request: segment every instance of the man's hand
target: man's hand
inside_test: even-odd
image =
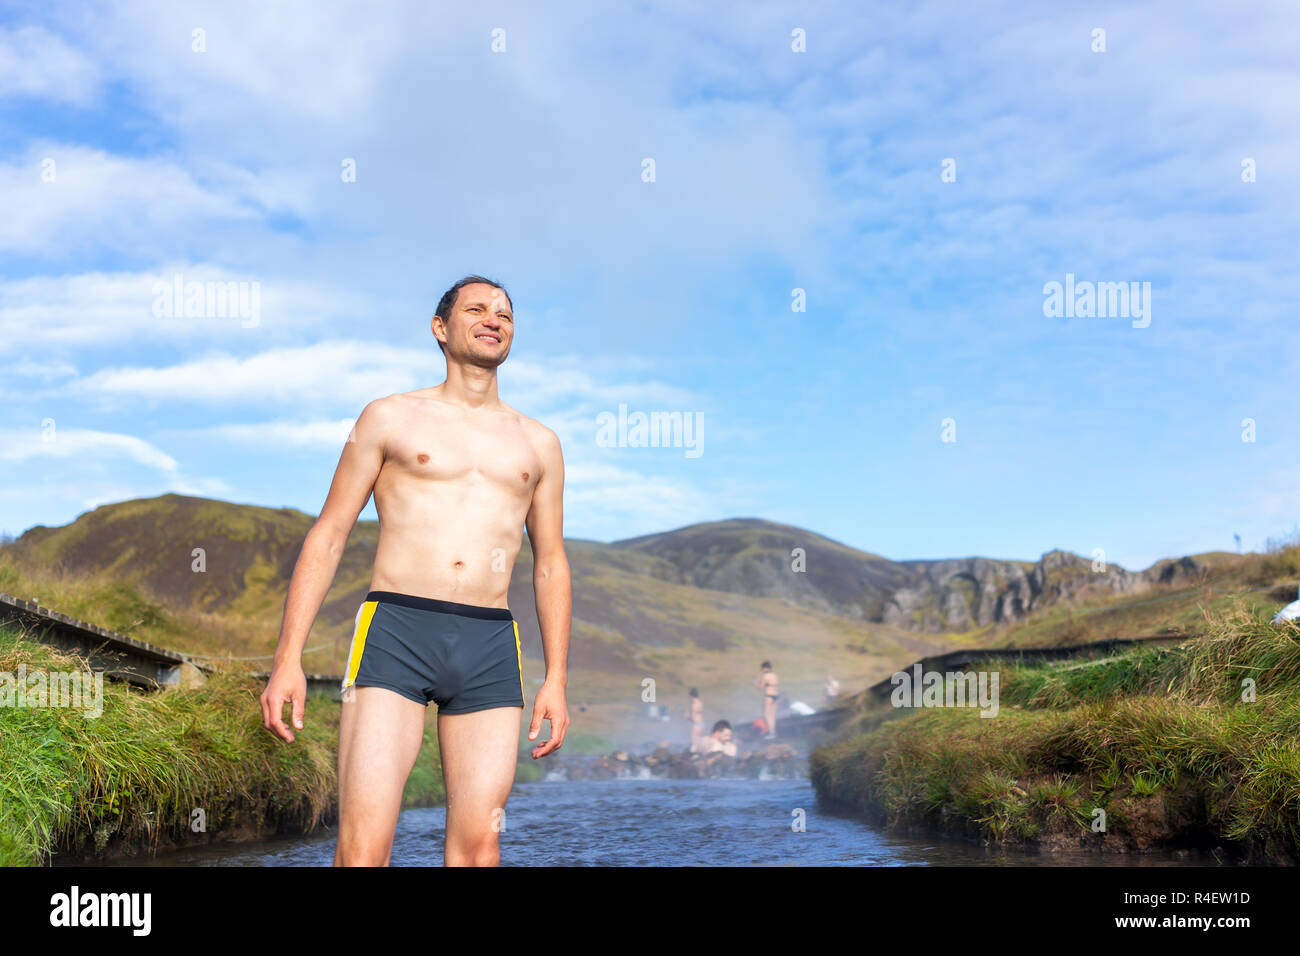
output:
[[[535,740],[538,736],[543,720],[549,720],[551,724],[551,738],[534,748],[531,753],[533,760],[559,749],[563,742],[569,723],[564,686],[547,682],[542,685],[535,698],[533,715],[528,735],[528,740]]]
[[[281,665],[274,667],[266,688],[260,698],[264,727],[284,740],[292,742],[296,737],[283,720],[283,709],[285,702],[292,705],[292,723],[295,728],[302,729],[304,725],[304,714],[306,690],[306,679],[302,667],[298,665]]]

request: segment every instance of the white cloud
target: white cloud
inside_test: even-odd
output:
[[[229,423],[191,431],[191,435],[239,444],[275,448],[294,447],[298,448],[311,447],[339,450],[347,440],[356,419],[345,419],[333,420],[299,421],[274,421],[254,423]]]
[[[53,359],[41,361],[36,361],[29,357],[25,357],[9,365],[7,370],[10,374],[24,378],[36,378],[46,382],[61,378],[75,377],[77,373],[76,367],[71,363]]]
[[[135,436],[119,433],[73,428],[58,428],[56,421],[51,428],[8,429],[0,433],[0,460],[23,461],[39,458],[75,459],[79,464],[89,460],[126,458],[137,463],[163,472],[174,473],[178,471],[177,462],[172,457],[148,442]]]
[[[596,415],[602,411],[616,412],[620,402],[629,405],[629,409],[694,411],[698,408],[701,399],[687,389],[651,380],[631,380],[617,368],[609,372],[619,377],[619,381],[602,381],[582,368],[583,361],[575,357],[557,357],[544,363],[509,360],[500,370],[502,393],[508,393],[508,402],[528,414],[530,409],[560,412],[570,424],[588,427],[594,435]],[[559,431],[557,425],[548,420],[547,425]]]
[[[439,42],[437,30],[454,11],[429,10],[419,30],[410,21],[419,8],[384,2],[372,3],[364,17],[352,9],[304,0],[283,0],[277,3],[237,2],[206,5],[203,9],[133,0],[113,0],[79,25],[82,42],[136,84],[158,110],[181,127],[209,127],[228,110],[241,112],[247,123],[271,114],[298,117],[312,121],[356,122],[364,117],[364,111],[382,92],[383,66],[403,49],[419,49],[425,57],[442,58],[447,45]],[[202,30],[205,52],[195,52],[194,30]]]
[[[712,496],[693,483],[682,479],[645,475],[634,470],[598,463],[579,461],[566,463],[565,502],[567,533],[575,536],[627,537],[701,520],[717,518],[717,503]]]
[[[438,360],[429,352],[351,341],[330,341],[302,347],[277,348],[244,357],[219,352],[169,367],[122,367],[101,370],[75,383],[74,390],[87,395],[115,396],[224,405],[235,404],[273,406],[293,410],[322,405],[360,407],[373,399],[419,387],[432,377]]]
[[[519,277],[552,277],[556,268],[538,263],[538,242],[572,251],[571,261],[608,278],[657,275],[662,266],[709,277],[736,264],[738,247],[777,250],[811,265],[824,259],[806,245],[837,211],[817,143],[800,134],[799,116],[763,97],[679,103],[682,81],[720,56],[719,80],[745,76],[745,45],[759,38],[751,25],[743,36],[697,37],[674,17],[641,10],[602,24],[599,12],[580,7],[542,11],[520,3],[502,10],[509,52],[492,54],[490,24],[474,11],[416,3],[390,4],[386,15],[362,18],[311,3],[230,3],[199,10],[124,1],[59,28],[91,54],[175,142],[166,159],[131,159],[43,143],[9,171],[10,195],[30,208],[0,239],[54,256],[89,242],[131,254],[163,256],[180,247],[217,262],[264,254],[312,256],[324,271],[363,257],[382,269],[420,249],[425,262],[498,262]],[[60,185],[67,199],[41,193],[35,161],[62,150]],[[267,216],[284,209],[310,222],[312,249],[295,244]],[[608,33],[610,27],[643,35],[641,58],[631,65]],[[661,163],[658,183],[640,183],[640,162],[649,155]],[[358,182],[340,183],[340,162],[356,159]],[[191,51],[191,30],[206,30],[207,53]],[[613,223],[631,223],[636,242],[619,241]],[[492,137],[473,134],[490,115]],[[85,208],[84,221],[69,218],[67,208]],[[433,111],[437,123],[410,122]]]
[[[86,106],[94,97],[101,82],[100,70],[93,60],[58,36],[38,26],[26,26],[13,30],[0,28],[0,96],[29,96]]]
[[[194,228],[222,222],[256,221],[262,214],[243,197],[197,183],[190,173],[170,160],[119,156],[76,144],[43,141],[30,144],[21,160],[0,164],[0,207],[7,212],[0,220],[0,250],[58,259],[80,252],[104,249],[127,251],[134,255],[167,256]],[[44,178],[52,170],[53,182]]]
[[[240,272],[208,263],[164,263],[154,270],[139,272],[93,272],[60,276],[37,276],[0,283],[0,353],[48,348],[73,349],[120,344],[130,350],[159,341],[192,339],[235,343],[255,341],[259,336],[293,334],[335,317],[364,315],[374,307],[359,296],[318,283],[260,272]],[[228,316],[190,318],[179,315],[156,316],[154,306],[159,284],[173,285],[177,276],[185,283],[259,283],[259,321],[246,327],[244,318]]]
[[[437,384],[444,372],[440,354],[432,344],[423,350],[356,340],[328,340],[305,346],[275,348],[242,357],[219,351],[174,365],[161,367],[124,366],[100,369],[70,385],[71,391],[88,396],[128,397],[213,404],[281,404],[291,411],[306,404],[356,407],[389,394]],[[685,389],[652,381],[603,382],[578,368],[577,360],[561,358],[544,364],[510,359],[500,370],[502,398],[528,416],[545,416],[548,427],[594,437],[597,413],[627,403],[631,409],[695,411],[702,400]]]

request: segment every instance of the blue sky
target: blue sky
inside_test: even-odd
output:
[[[65,523],[101,503],[173,491],[318,512],[349,425],[370,398],[440,382],[444,366],[427,326],[440,292],[463,273],[480,272],[506,282],[516,309],[516,345],[500,376],[502,399],[558,431],[567,463],[566,532],[604,541],[732,516],[757,516],[801,526],[892,559],[979,555],[1031,559],[1056,546],[1140,568],[1163,556],[1262,543],[1300,523],[1295,461],[1300,410],[1299,239],[1298,24],[1288,3],[1218,4],[745,3],[546,4],[134,3],[6,6],[0,28],[0,529]],[[1086,281],[1151,283],[1150,325],[1137,329],[1127,316],[1045,317],[1043,286],[1069,274]],[[704,453],[598,445],[596,416],[619,408],[702,415]],[[184,281],[257,283],[258,317],[158,315],[156,285]],[[807,311],[792,311],[792,289],[805,290]]]

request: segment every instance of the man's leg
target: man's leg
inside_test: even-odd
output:
[[[349,688],[355,694],[343,703],[340,723],[339,772],[340,825],[334,864],[338,866],[375,866],[388,865],[404,785],[419,751],[423,736],[426,707],[383,687],[366,686]]]
[[[499,832],[503,825],[505,806],[515,775],[523,708],[512,706],[491,708],[464,714],[438,714],[438,732],[447,804],[444,862],[446,866],[496,866],[499,861]]]

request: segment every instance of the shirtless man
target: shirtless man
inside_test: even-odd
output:
[[[737,746],[732,737],[732,728],[727,720],[719,720],[714,724],[710,734],[691,746],[690,752],[695,753],[708,754],[720,752],[727,756],[737,756]]]
[[[514,335],[512,305],[504,288],[475,275],[456,283],[441,299],[430,327],[447,360],[447,379],[439,385],[376,399],[365,406],[348,438],[320,516],[308,532],[290,582],[273,670],[261,699],[264,726],[288,742],[296,738],[283,719],[283,706],[291,704],[293,728],[302,729],[306,684],[300,656],[357,516],[373,492],[381,526],[369,592],[359,608],[343,688],[338,764],[340,821],[335,865],[388,865],[405,782],[422,743],[427,703],[438,704],[437,728],[447,801],[445,865],[496,865],[499,861],[498,829],[515,774],[524,689],[518,629],[507,606],[508,584],[525,525],[533,555],[533,585],[546,662],[545,680],[536,695],[528,739],[537,740],[543,721],[550,721],[552,737],[532,749],[534,760],[560,748],[567,729],[566,683],[571,607],[570,574],[562,538],[563,460],[556,434],[499,401],[496,369],[508,356]]]
[[[771,739],[775,738],[777,702],[779,698],[778,679],[769,660],[761,663],[761,675],[755,679],[755,685],[761,689],[764,695],[763,705],[764,711],[764,720],[768,729],[764,739]]]

